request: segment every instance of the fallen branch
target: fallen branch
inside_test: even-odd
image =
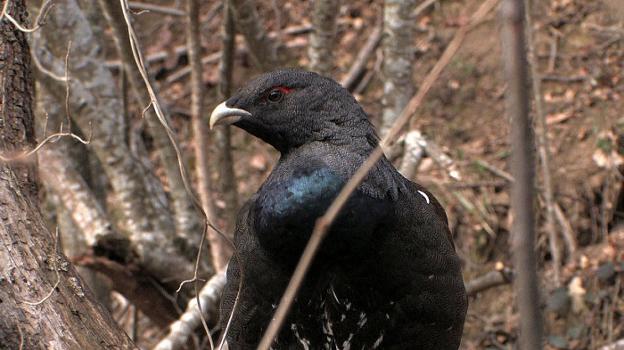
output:
[[[615,342],[608,345],[606,345],[600,348],[599,350],[624,350],[624,339],[622,339],[615,341]]]
[[[468,296],[474,296],[479,293],[491,288],[511,283],[513,280],[513,272],[510,268],[506,267],[501,268],[490,272],[482,276],[476,278],[466,283],[466,292]]]
[[[200,311],[198,307],[197,299],[193,299],[188,303],[185,312],[173,323],[169,327],[169,332],[154,348],[154,350],[174,350],[183,348],[187,343],[188,339],[201,324]],[[221,272],[213,276],[204,286],[198,294],[198,298],[202,306],[202,310],[205,319],[215,322],[218,315],[220,296],[226,281],[225,272]]]
[[[426,141],[420,131],[416,130],[412,130],[406,134],[404,144],[404,153],[401,164],[399,168],[399,172],[408,179],[412,179],[416,172],[419,164],[424,155],[425,151],[424,145],[426,145]]]
[[[113,288],[135,305],[152,321],[161,328],[165,328],[175,321],[178,315],[175,300],[164,293],[164,288],[158,285],[156,281],[145,271],[136,265],[132,264],[127,264],[123,265],[107,258],[91,255],[86,255],[72,259],[74,264],[86,267],[102,273],[111,279]]]
[[[560,227],[564,238],[569,255],[573,255],[578,249],[578,244],[574,230],[569,222],[566,217],[565,214],[559,204],[556,201],[554,204],[554,210],[555,216]]]

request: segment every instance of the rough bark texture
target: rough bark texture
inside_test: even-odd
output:
[[[106,68],[101,46],[91,30],[87,20],[75,1],[69,0],[55,5],[49,13],[45,31],[37,31],[39,45],[34,49],[42,64],[60,75],[64,66],[65,49],[67,40],[73,41],[69,59],[71,82],[70,109],[77,124],[86,135],[92,129],[90,148],[100,161],[114,191],[114,199],[111,203],[114,223],[121,233],[130,239],[135,246],[143,267],[160,280],[167,280],[174,284],[178,281],[192,276],[192,264],[180,253],[180,237],[175,237],[175,228],[161,185],[150,173],[150,169],[133,154],[126,143],[125,133],[126,127],[122,113],[123,109],[121,99],[115,91],[116,86],[110,73]],[[41,81],[57,99],[64,100],[64,84],[45,77]]]
[[[231,134],[229,126],[217,126],[215,133],[215,138],[218,158],[219,185],[225,204],[224,213],[224,217],[226,221],[226,232],[230,234],[233,233],[238,212],[238,194],[236,176],[234,170],[231,143]],[[219,66],[219,81],[218,90],[219,100],[225,100],[230,96],[233,67],[233,63],[235,51],[235,26],[232,14],[230,0],[225,0],[223,10],[223,20],[221,28],[221,36],[222,48]]]
[[[336,38],[337,19],[340,7],[340,0],[315,0],[312,18],[314,29],[310,36],[308,54],[310,61],[310,69],[322,75],[331,76],[334,66],[334,49]]]
[[[263,70],[267,71],[277,66],[281,63],[279,48],[277,43],[269,37],[262,23],[256,8],[256,2],[252,0],[231,0],[232,11],[235,18],[238,30],[242,33],[245,38],[249,51],[250,55],[257,66]]]
[[[414,0],[385,0],[384,5],[384,33],[383,44],[384,60],[383,64],[384,84],[383,111],[382,116],[381,135],[384,136],[413,95],[414,87],[412,76],[414,42],[414,22],[412,18],[412,14],[418,1]]]
[[[176,228],[177,236],[186,239],[190,246],[188,250],[195,252],[202,232],[201,217],[193,205],[193,201],[185,189],[184,184],[181,178],[175,151],[168,137],[164,128],[160,123],[152,109],[148,109],[146,117],[149,132],[152,136],[168,181]],[[118,53],[122,60],[124,69],[129,83],[132,96],[139,106],[145,106],[149,103],[150,98],[133,58],[126,26],[119,2],[108,0],[98,0],[100,7],[110,27],[114,43]]]
[[[0,50],[0,85],[1,91],[0,110],[1,114],[0,122],[0,148],[4,155],[15,154],[31,148],[34,144],[34,121],[30,118],[12,124],[9,116],[26,114],[32,116],[33,87],[30,66],[30,60],[24,34],[16,30],[9,21],[2,19],[0,23]],[[37,193],[34,166],[25,162],[13,167],[14,172],[17,179],[16,183],[24,194],[35,197]],[[14,15],[17,20],[25,20],[27,16],[22,0],[9,7],[9,13]]]
[[[30,169],[12,164],[0,164],[0,246],[0,315],[0,344],[11,349],[129,349],[135,347],[106,311],[95,301],[91,293],[63,255],[54,250],[53,237],[46,229],[37,205],[36,186]],[[32,147],[34,139],[34,120],[32,110],[33,82],[30,69],[30,55],[25,35],[7,21],[0,21],[0,117],[1,153]],[[9,10],[14,17],[24,24],[26,17],[24,1],[13,0]],[[57,267],[60,280],[57,288],[52,289],[56,281]],[[26,302],[41,301],[32,306]],[[51,291],[49,298],[42,300]]]

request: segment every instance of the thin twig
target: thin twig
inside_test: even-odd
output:
[[[21,350],[23,349],[24,341],[24,336],[20,326],[20,323],[18,322],[16,323],[19,335],[19,344],[18,349]]]
[[[176,8],[156,5],[154,4],[135,1],[129,1],[128,4],[130,9],[137,10],[144,10],[150,12],[159,13],[168,15],[179,16],[185,16],[186,12],[182,10]]]
[[[42,141],[33,149],[14,156],[10,156],[0,155],[0,161],[7,162],[12,162],[21,160],[33,155],[42,147],[49,142],[56,142],[56,139],[62,137],[69,137],[73,138],[82,143],[86,145],[91,142],[92,132],[92,128],[90,134],[86,140],[77,135],[72,132],[60,132],[52,134],[47,137]]]
[[[514,181],[514,177],[510,174],[507,172],[492,165],[486,161],[484,160],[479,160],[475,161],[475,163],[480,166],[489,171],[493,174],[498,176],[508,181],[513,183]]]
[[[53,0],[46,0],[42,5],[39,13],[35,20],[35,24],[32,28],[28,28],[23,26],[12,16],[8,12],[8,7],[11,1],[10,0],[6,0],[1,13],[0,11],[0,19],[5,18],[11,22],[19,30],[26,33],[31,33],[39,29],[44,22],[47,14],[53,5]]]
[[[459,28],[441,57],[423,81],[417,94],[411,99],[406,107],[390,129],[385,137],[345,185],[323,216],[318,219],[316,225],[300,259],[272,320],[268,326],[258,347],[259,350],[268,350],[279,331],[282,325],[321,242],[327,233],[329,228],[353,192],[372,168],[383,155],[383,148],[389,148],[397,139],[398,135],[421,104],[430,89],[437,80],[443,70],[460,47],[467,33],[479,23],[494,7],[499,0],[485,0],[471,18],[470,23]]]
[[[72,132],[70,111],[69,104],[70,93],[69,60],[71,45],[71,41],[69,41],[65,58],[65,73],[62,80],[65,82],[66,91],[65,98],[65,103],[67,126],[68,131],[64,131],[64,126],[62,121],[59,128],[59,132],[50,135],[46,137],[40,142],[30,151],[25,151],[17,155],[9,156],[0,154],[0,161],[5,162],[13,162],[22,160],[31,156],[37,152],[45,145],[50,142],[53,143],[62,137],[70,137],[86,145],[90,144],[93,133],[93,129],[91,123],[89,123],[89,135],[86,140],[77,135]],[[44,127],[44,136],[47,129],[47,123],[48,119],[46,115],[46,121]]]
[[[548,132],[546,118],[543,107],[543,101],[540,76],[537,67],[537,61],[535,57],[534,50],[532,24],[530,12],[531,6],[531,0],[524,0],[525,9],[526,33],[528,60],[531,72],[531,80],[534,104],[535,104],[535,119],[537,120],[538,130],[537,136],[538,140],[538,153],[541,161],[541,165],[543,186],[543,192],[546,208],[546,229],[549,240],[549,245],[553,260],[554,276],[556,286],[560,287],[561,263],[561,254],[557,230],[555,225],[554,200],[550,168],[550,155],[548,147]]]

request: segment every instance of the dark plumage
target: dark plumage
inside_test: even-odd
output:
[[[400,175],[387,159],[382,158],[357,189],[333,225],[320,250],[277,340],[273,349],[458,349],[467,306],[467,301],[458,258],[454,249],[444,210],[430,192]],[[281,157],[267,180],[242,209],[238,218],[235,240],[242,261],[232,259],[227,270],[227,282],[222,301],[222,328],[228,320],[238,289],[241,267],[244,272],[240,301],[226,339],[231,349],[255,349],[271,318],[318,217],[322,215],[345,183],[378,144],[378,138],[364,111],[352,96],[336,82],[313,73],[297,70],[280,70],[257,77],[212,112],[211,125],[225,123],[233,124],[260,138],[280,151]]]

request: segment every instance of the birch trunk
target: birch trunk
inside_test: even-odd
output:
[[[308,54],[310,61],[310,69],[324,76],[331,76],[334,66],[334,50],[336,38],[337,19],[340,7],[340,0],[315,0],[312,18],[314,28],[310,36],[310,40]]]
[[[412,14],[418,1],[414,0],[386,0],[384,4],[384,32],[383,45],[384,60],[382,69],[384,77],[384,90],[381,135],[385,135],[388,130],[403,110],[414,93],[414,86],[412,76],[412,71],[414,52],[414,23]]]

